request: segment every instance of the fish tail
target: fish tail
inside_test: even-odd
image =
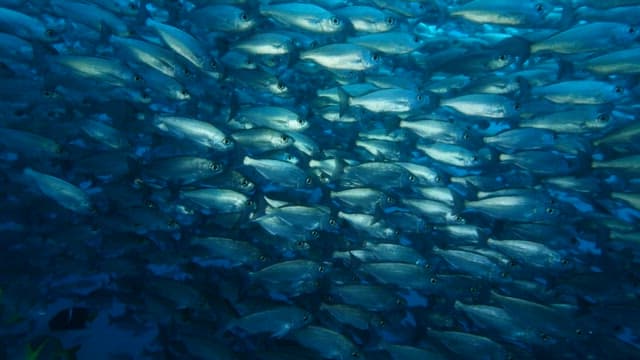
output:
[[[350,97],[347,92],[343,90],[341,86],[337,88],[339,103],[339,113],[340,117],[341,117],[345,114],[349,107],[350,103]]]

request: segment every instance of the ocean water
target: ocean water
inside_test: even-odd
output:
[[[639,143],[640,1],[634,0],[457,0],[320,0],[298,1],[240,0],[0,0],[0,359],[640,359],[640,148]]]

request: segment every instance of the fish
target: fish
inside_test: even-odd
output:
[[[231,122],[237,123],[236,127],[243,128],[265,127],[270,129],[282,131],[302,131],[308,128],[309,124],[305,119],[301,117],[296,113],[287,108],[270,106],[263,107],[255,107],[240,109],[235,115]]]
[[[298,328],[302,327],[311,322],[312,318],[310,314],[302,309],[294,307],[276,307],[269,309],[249,314],[241,318],[234,320],[226,326],[229,331],[243,331],[250,335],[254,335],[264,333],[276,338],[281,338]]]
[[[306,172],[297,166],[286,161],[267,159],[255,159],[248,156],[245,156],[242,163],[256,170],[263,177],[265,181],[275,183],[283,187],[298,188],[309,188],[314,182],[312,177],[308,176]]]
[[[253,155],[275,150],[285,149],[293,145],[294,139],[286,134],[269,128],[253,128],[244,130],[237,131],[231,134],[235,142],[244,147],[248,153]]]
[[[172,53],[168,50],[157,45],[146,41],[112,35],[109,40],[119,51],[118,53],[123,55],[123,57],[128,57],[132,60],[146,65],[158,71],[167,76],[178,79],[186,78],[189,74],[189,69],[179,60],[177,56]]]
[[[335,43],[302,52],[300,55],[300,60],[310,60],[330,70],[341,71],[362,71],[374,68],[380,63],[382,59],[380,55],[362,46],[346,43]]]
[[[344,25],[342,20],[329,11],[315,4],[299,3],[294,2],[292,3],[284,3],[261,6],[259,10],[261,15],[265,16],[273,20],[299,29],[316,33],[329,34],[339,32],[343,30]]]
[[[129,34],[130,30],[125,22],[120,19],[117,15],[112,12],[98,6],[98,4],[94,5],[81,2],[69,1],[59,1],[55,0],[51,2],[51,6],[57,16],[65,16],[73,22],[82,24],[99,32],[105,31],[104,26],[110,31],[117,35],[121,35],[125,36]]]
[[[194,26],[212,31],[219,31],[232,33],[249,31],[258,24],[255,18],[241,8],[237,7],[232,4],[216,4],[196,8],[190,15],[189,18]],[[212,22],[210,18],[215,17],[218,21]]]
[[[640,216],[638,96],[638,0],[509,1],[505,0],[272,0],[268,1],[0,0],[0,255],[0,359],[39,358],[180,358],[253,359],[640,358],[638,297]]]
[[[181,193],[182,198],[196,204],[203,209],[215,213],[240,213],[249,209],[253,204],[246,195],[229,189],[224,189],[204,188],[206,189],[189,190]]]
[[[638,73],[637,63],[639,48],[632,48],[613,52],[588,59],[581,65],[588,70],[600,74],[634,74]]]
[[[48,42],[52,42],[58,39],[59,35],[55,29],[51,27],[47,27],[45,23],[38,18],[7,7],[0,7],[0,30],[17,36],[26,40],[34,40]]]
[[[355,5],[343,7],[333,10],[335,14],[347,20],[355,31],[370,33],[386,32],[397,26],[397,20],[394,16],[387,14],[383,11],[375,7]]]
[[[564,54],[571,54],[595,51],[604,51],[619,48],[631,44],[638,35],[637,29],[630,25],[612,22],[595,22],[586,24],[578,24],[571,28],[561,32],[558,32],[546,39],[538,42],[531,45],[531,52],[534,53],[545,51],[549,51]],[[586,36],[587,33],[598,34],[594,36]]]
[[[371,112],[378,113],[407,113],[415,111],[424,106],[429,105],[429,99],[421,94],[411,90],[396,88],[390,88],[373,91],[358,97],[349,97],[346,93],[340,92],[341,96],[340,102],[341,112],[345,114],[347,107],[361,107]]]
[[[536,25],[544,21],[545,16],[550,12],[550,5],[543,2],[535,1],[525,1],[517,4],[509,1],[500,0],[498,1],[474,0],[456,8],[449,15],[462,17],[467,20],[479,23],[486,23],[502,25],[519,26],[525,26]]]
[[[223,266],[227,267],[246,266],[259,266],[266,258],[261,254],[259,250],[248,242],[244,242],[227,238],[217,237],[207,237],[205,238],[193,238],[190,242],[193,247],[198,250],[202,249],[206,249],[207,253],[203,254],[198,251],[196,255],[199,260],[206,265],[213,263],[213,266]]]
[[[550,101],[563,104],[594,105],[605,104],[621,98],[625,95],[625,89],[621,86],[600,81],[588,80],[575,80],[552,84],[545,86],[532,89],[533,95],[542,97]]]
[[[157,21],[152,19],[147,19],[146,25],[155,30],[166,46],[179,56],[194,66],[213,78],[217,78],[221,76],[221,70],[218,61],[212,57],[208,55],[201,45],[199,41],[190,34],[178,28]]]
[[[135,74],[130,68],[115,59],[86,56],[60,55],[54,59],[59,64],[66,67],[79,76],[95,80],[99,82],[115,86],[124,86],[131,85],[135,83],[140,83],[143,79],[139,74]]]
[[[375,279],[377,283],[385,285],[391,285],[403,288],[413,289],[428,290],[431,285],[428,276],[428,272],[423,266],[412,264],[389,262],[379,262],[375,263],[363,264],[359,270]]]
[[[446,99],[441,101],[439,105],[452,108],[465,115],[492,118],[508,118],[517,116],[520,105],[516,102],[502,95],[488,94],[470,94],[454,98]]]
[[[415,51],[424,45],[420,38],[404,32],[398,32],[387,31],[379,33],[371,34],[348,38],[348,42],[353,44],[360,45],[380,53],[396,55],[405,54]]]
[[[333,330],[313,325],[310,325],[296,331],[293,335],[294,340],[303,346],[309,349],[318,352],[323,358],[342,359],[360,357],[357,347],[345,336]]]
[[[166,115],[158,115],[154,121],[154,124],[161,132],[170,134],[174,136],[195,142],[208,148],[220,151],[230,151],[234,146],[234,140],[210,123],[191,118],[185,117]]]
[[[44,195],[55,201],[62,207],[73,212],[80,214],[91,214],[94,210],[92,202],[88,194],[82,189],[60,178],[29,168],[25,168],[23,172],[24,176],[29,180],[33,182],[35,187]]]
[[[514,191],[512,194],[498,195],[472,201],[465,202],[465,211],[475,211],[489,215],[495,218],[516,221],[520,220],[527,222],[550,222],[559,221],[561,213],[559,208],[555,206],[548,196],[527,192]]]

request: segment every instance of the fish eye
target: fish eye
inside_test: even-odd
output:
[[[213,68],[217,68],[218,64],[217,65],[217,61],[216,61],[212,59],[211,59],[209,63],[210,67]]]
[[[601,122],[605,122],[609,121],[609,116],[606,114],[601,114],[597,116],[596,120]]]
[[[502,54],[497,58],[501,61],[505,61],[507,60],[507,56],[504,54]]]
[[[172,226],[178,225],[177,224],[177,223],[174,219],[171,219],[167,220],[167,225]]]
[[[214,163],[211,165],[211,169],[214,171],[216,171],[220,170],[220,165],[216,163]]]
[[[287,142],[288,140],[288,136],[283,134],[280,138],[282,142]]]
[[[253,206],[255,203],[251,200],[250,199],[246,201],[246,205],[249,206]]]
[[[145,203],[145,206],[148,208],[155,208],[155,204],[151,201],[147,200]]]
[[[244,21],[248,21],[249,19],[248,15],[244,12],[243,11],[240,15],[240,18]]]
[[[464,218],[462,216],[458,215],[457,217],[456,215],[455,221],[458,222],[464,222]]]
[[[409,180],[412,182],[414,182],[416,179],[414,175],[409,175]]]
[[[333,25],[339,25],[341,23],[340,19],[339,19],[336,17],[332,17],[330,20]]]
[[[400,231],[396,229],[395,231],[394,229],[394,234],[395,236],[399,236],[400,235]]]
[[[357,358],[359,357],[359,353],[358,353],[354,351],[354,352],[351,353],[351,356]]]
[[[623,93],[624,89],[622,87],[618,86],[616,86],[614,90],[615,92],[615,93],[619,94]]]
[[[189,94],[188,91],[187,91],[183,89],[183,90],[180,91],[181,95],[186,96],[190,95]]]
[[[248,186],[249,184],[248,180],[243,178],[241,181],[241,185],[244,186]]]
[[[55,35],[55,31],[51,29],[46,29],[45,34],[50,37],[54,36]]]
[[[133,78],[136,82],[137,80],[137,82],[142,80],[142,77],[140,76],[141,75],[135,74]]]
[[[377,62],[378,61],[380,60],[380,55],[378,54],[373,54],[372,57],[373,61]]]
[[[434,179],[436,183],[440,183],[441,182],[441,178],[440,176],[436,176]]]
[[[393,198],[389,196],[387,196],[386,201],[387,203],[391,203],[390,204],[395,202]]]
[[[318,238],[319,236],[319,232],[317,230],[313,230],[311,233],[311,234],[314,238]]]
[[[131,2],[128,4],[128,8],[132,10],[137,10],[138,8],[138,7],[135,3]]]
[[[329,223],[331,226],[335,226],[336,224],[336,220],[334,219],[329,219]]]
[[[312,184],[312,179],[311,177],[308,177],[305,179],[305,183],[308,185]]]
[[[637,30],[633,27],[629,27],[628,29],[628,33],[630,34],[634,34],[636,31]]]
[[[478,156],[474,155],[472,158],[473,163],[474,162],[477,162],[478,160]]]
[[[395,19],[394,17],[387,17],[385,20],[388,25],[394,25],[396,20]]]
[[[277,85],[278,90],[279,90],[283,91],[287,89],[286,85],[280,82]]]
[[[430,283],[432,284],[436,284],[438,282],[436,278],[430,278]]]
[[[318,268],[319,273],[320,272],[324,272],[325,270],[324,266],[322,265],[321,264]]]
[[[226,137],[222,139],[222,144],[225,145],[229,145],[231,142],[232,141],[228,138]]]
[[[536,4],[535,9],[538,13],[540,13],[544,11],[544,7],[541,3],[537,3],[539,4]]]
[[[567,258],[563,258],[562,260],[561,258],[561,264],[563,265],[567,265],[569,264],[569,260]]]
[[[421,95],[417,95],[416,99],[419,101],[422,101],[423,100],[423,96]]]
[[[306,313],[303,317],[304,322],[305,321],[308,321],[309,319],[309,317]]]
[[[516,110],[520,110],[521,108],[521,104],[519,102],[515,102],[517,103],[514,103],[514,109]]]
[[[303,125],[305,124],[305,120],[300,118],[297,120],[297,122],[299,125]]]
[[[469,133],[468,132],[464,132],[462,137],[463,137],[464,140],[468,140],[470,137]]]
[[[545,210],[547,214],[554,214],[555,212],[555,210],[551,208],[546,208],[546,210]]]

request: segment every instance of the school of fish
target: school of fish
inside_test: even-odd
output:
[[[190,0],[0,0],[0,358],[22,359],[639,359],[640,351],[640,0]]]

